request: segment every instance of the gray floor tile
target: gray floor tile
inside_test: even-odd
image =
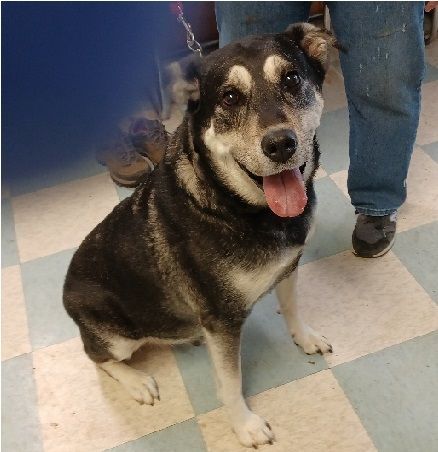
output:
[[[4,267],[18,264],[19,260],[17,247],[13,214],[10,199],[1,199],[1,255],[2,267]]]
[[[6,179],[2,178],[1,183],[1,199],[5,199],[10,198],[10,189],[8,181]]]
[[[316,222],[315,232],[305,249],[303,256],[300,262],[302,264],[335,254],[352,248],[351,242],[351,238],[355,222],[354,210],[349,201],[330,178],[326,177],[316,181],[316,190],[318,202],[315,220]]]
[[[205,413],[214,409],[220,406],[216,396],[216,389],[214,375],[206,345],[194,346],[190,344],[185,344],[174,347],[174,354],[186,388],[188,392],[195,414]]]
[[[38,452],[43,450],[40,434],[37,407],[37,400],[34,381],[32,374],[32,360],[31,355],[27,354],[2,362],[2,440],[1,442],[2,450],[6,452]]]
[[[283,317],[276,313],[277,301],[275,295],[269,295],[257,304],[244,327],[242,347],[242,367],[244,392],[245,396],[250,396],[285,383],[298,379],[327,368],[325,360],[319,355],[308,356],[294,344],[286,329]],[[215,381],[206,346],[195,347],[190,345],[175,347],[176,358],[193,406],[196,414],[204,413],[220,406],[216,396]]]
[[[396,241],[393,250],[397,256],[403,263],[407,267],[410,272],[429,294],[434,301],[438,303],[438,222],[434,222],[397,234]]]
[[[327,364],[321,355],[307,355],[297,346],[293,342],[287,329],[283,316],[277,313],[278,303],[275,294],[269,294],[256,305],[244,328],[242,348],[242,369],[245,394],[249,396],[306,376],[327,368]]]
[[[50,168],[37,168],[28,174],[22,177],[18,177],[10,181],[11,193],[14,197],[23,194],[28,193],[74,180],[90,177],[101,173],[107,171],[105,167],[99,164],[96,160],[94,153],[88,155],[84,155],[80,160],[73,162],[60,162]]]
[[[32,348],[36,349],[64,341],[78,335],[78,329],[65,311],[62,302],[62,291],[65,275],[74,250],[68,250],[22,264],[22,276],[28,321],[29,332]]]
[[[174,425],[163,430],[146,436],[111,449],[111,451],[118,452],[197,452],[206,452],[206,448],[204,442],[201,432],[195,419],[190,420]]]
[[[321,124],[317,131],[317,137],[320,145],[321,155],[321,164],[328,174],[330,174],[347,169],[349,164],[348,143],[349,126],[348,123],[348,109],[342,109],[323,114],[321,120]]]
[[[438,404],[438,331],[386,349],[334,368],[333,371],[368,432],[379,452],[430,452],[438,450],[437,408]]]
[[[123,187],[121,187],[117,185],[115,185],[120,201],[121,201],[130,196],[134,191],[134,189]]]
[[[438,142],[436,142],[426,145],[422,145],[421,148],[427,153],[438,163]]]
[[[426,63],[425,66],[425,76],[423,82],[424,83],[426,83],[438,80],[438,68],[428,63]]]

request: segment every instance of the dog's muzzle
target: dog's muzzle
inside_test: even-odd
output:
[[[296,150],[297,144],[297,138],[294,132],[289,129],[280,129],[268,133],[263,137],[261,145],[264,154],[271,160],[277,163],[284,163],[292,157]]]

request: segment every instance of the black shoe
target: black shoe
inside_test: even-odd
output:
[[[392,247],[395,240],[397,213],[383,216],[372,216],[361,214],[358,215],[352,238],[353,250],[354,254],[359,257],[370,258],[374,258],[382,256],[388,252]]]

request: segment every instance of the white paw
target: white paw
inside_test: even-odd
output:
[[[249,412],[244,421],[240,422],[234,424],[233,428],[241,444],[247,447],[257,448],[258,445],[268,444],[272,444],[274,440],[274,435],[269,424],[256,414]]]
[[[130,373],[128,377],[121,381],[124,387],[129,393],[138,403],[142,404],[154,405],[155,400],[160,400],[158,386],[154,378],[140,371],[134,370],[134,372]]]
[[[318,353],[323,354],[328,352],[332,354],[332,346],[328,343],[327,339],[319,333],[313,330],[305,325],[301,328],[296,330],[292,335],[294,342],[303,349],[305,353],[310,354]]]

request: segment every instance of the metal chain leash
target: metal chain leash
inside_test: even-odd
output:
[[[177,15],[177,21],[181,23],[184,27],[186,31],[187,35],[187,46],[192,52],[197,53],[202,58],[202,48],[199,42],[195,40],[194,34],[191,27],[190,23],[184,18],[182,5],[181,1],[176,3]]]

